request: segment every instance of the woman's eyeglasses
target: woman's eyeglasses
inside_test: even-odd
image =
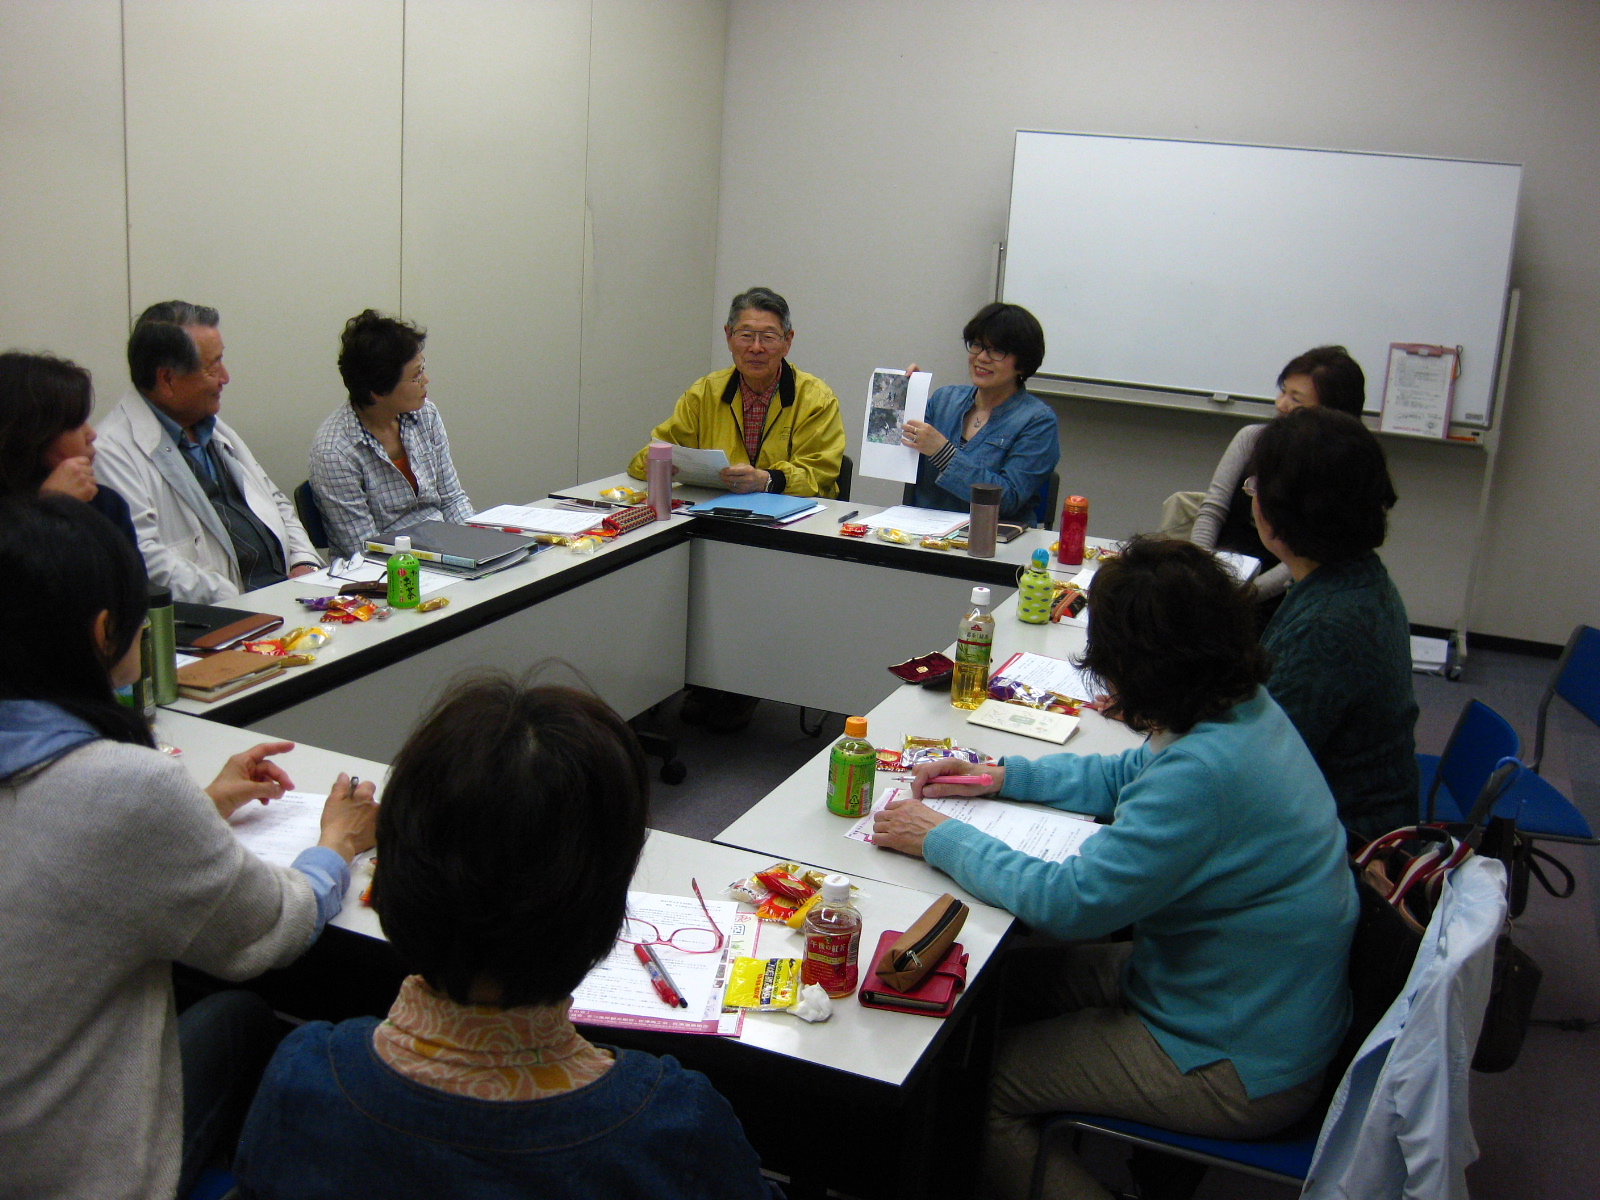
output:
[[[973,359],[986,358],[992,362],[999,362],[1008,356],[1008,352],[997,349],[991,346],[977,343],[966,343],[966,350]]]
[[[635,945],[664,945],[685,954],[706,954],[721,950],[725,942],[725,937],[713,919],[696,880],[692,879],[691,883],[696,897],[700,904],[709,928],[691,927],[677,929],[664,936],[654,923],[630,916],[625,919],[618,940]]]

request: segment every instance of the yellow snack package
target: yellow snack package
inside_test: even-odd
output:
[[[798,929],[802,927],[808,913],[822,901],[822,893],[818,891],[800,904],[798,908],[785,919],[785,923],[792,928]]]
[[[797,1001],[800,984],[801,960],[790,958],[764,958],[738,957],[732,963],[723,1002],[725,1007],[772,1011],[791,1007]]]

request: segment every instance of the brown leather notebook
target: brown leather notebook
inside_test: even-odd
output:
[[[255,639],[283,625],[283,617],[217,606],[177,602],[174,606],[176,644],[181,648],[208,651],[229,649],[247,640]]]
[[[179,669],[176,675],[180,695],[207,702],[218,700],[281,674],[286,668],[275,659],[243,651],[225,650],[212,654]]]

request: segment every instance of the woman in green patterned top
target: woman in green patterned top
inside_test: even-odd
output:
[[[1273,661],[1268,690],[1293,721],[1326,777],[1353,846],[1417,820],[1419,807],[1414,731],[1418,710],[1412,687],[1408,620],[1401,598],[1376,551],[1386,538],[1387,513],[1396,501],[1383,450],[1374,435],[1353,416],[1324,407],[1302,409],[1267,425],[1256,444],[1247,489],[1253,494],[1253,515],[1264,544],[1288,566],[1294,582],[1261,638]]]

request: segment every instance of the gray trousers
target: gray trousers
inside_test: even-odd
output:
[[[1029,1015],[1050,1011],[1058,1014],[1014,1027],[1000,1037],[991,1087],[985,1159],[985,1197],[1025,1198],[1040,1140],[1038,1115],[1069,1111],[1119,1117],[1191,1134],[1229,1138],[1263,1137],[1282,1129],[1303,1115],[1318,1097],[1321,1078],[1251,1101],[1230,1061],[1223,1060],[1183,1074],[1121,997],[1120,970],[1131,949],[1130,943],[1023,949],[1007,959],[1005,980],[1008,997],[1020,997]],[[1076,1200],[1108,1200],[1109,1194],[1063,1146],[1049,1146],[1044,1196]]]

